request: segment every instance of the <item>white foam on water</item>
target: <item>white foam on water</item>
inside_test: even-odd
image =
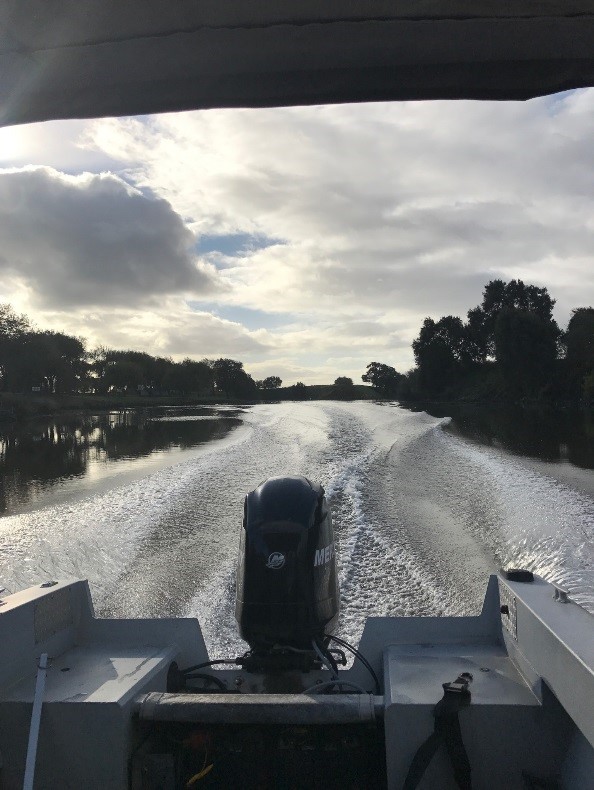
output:
[[[358,641],[366,616],[398,614],[413,615],[420,611],[437,615],[448,609],[447,597],[437,587],[431,574],[403,544],[398,535],[390,542],[381,534],[366,495],[371,470],[398,442],[404,446],[440,422],[423,414],[413,414],[389,406],[366,403],[348,404],[301,404],[288,422],[284,417],[273,425],[277,439],[282,436],[289,445],[307,438],[307,473],[310,478],[323,483],[333,513],[340,573],[341,603],[340,633],[352,641]],[[200,617],[209,649],[217,656],[224,657],[245,650],[245,644],[239,640],[233,615],[235,556],[192,598],[186,613]],[[260,442],[257,429],[251,441]],[[268,414],[263,424],[271,428]]]
[[[469,460],[487,475],[492,492],[496,496],[500,510],[498,533],[484,532],[483,538],[504,567],[523,567],[568,590],[574,601],[594,612],[594,499],[556,479],[554,475],[528,468],[519,460],[501,451],[475,445],[444,434],[442,439],[461,457]]]
[[[106,595],[112,592],[122,571],[132,562],[142,540],[181,493],[194,483],[195,472],[192,460],[162,469],[130,484],[68,503],[2,518],[0,522],[0,585],[11,592],[54,578],[88,578],[96,601],[100,605]],[[247,439],[246,431],[240,428],[229,437],[198,448],[200,463],[207,464],[209,455]]]
[[[113,584],[123,565],[133,556],[139,540],[146,532],[159,510],[167,507],[171,497],[183,486],[190,470],[183,468],[172,467],[125,487],[70,504],[7,517],[0,521],[0,535],[2,559],[2,586],[14,590],[52,578],[76,576],[89,578],[95,590],[100,593]],[[151,509],[147,511],[147,502],[151,502]]]
[[[14,590],[55,577],[88,577],[101,614],[113,616],[159,616],[187,614],[200,617],[209,651],[215,656],[226,657],[244,651],[234,620],[235,569],[244,495],[272,475],[303,474],[325,487],[334,517],[342,600],[339,630],[349,641],[357,641],[367,615],[467,613],[480,607],[487,576],[499,563],[528,567],[569,588],[579,602],[589,606],[594,602],[593,554],[594,500],[531,469],[501,452],[467,442],[442,430],[446,421],[383,404],[370,403],[303,402],[255,406],[242,413],[243,424],[226,438],[198,448],[193,456],[176,465],[159,470],[131,484],[78,501],[0,520],[0,585]]]

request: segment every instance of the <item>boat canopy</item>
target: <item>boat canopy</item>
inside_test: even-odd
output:
[[[113,0],[5,0],[0,6],[0,126],[54,119],[128,115],[218,107],[260,107],[391,100],[440,99],[483,99],[518,100],[594,84],[594,0],[324,0]]]

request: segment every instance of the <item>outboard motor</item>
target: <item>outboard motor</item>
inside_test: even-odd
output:
[[[248,642],[253,651],[264,654],[280,647],[295,651],[311,650],[313,640],[324,643],[324,634],[331,631],[337,620],[339,609],[339,598],[332,523],[323,488],[304,477],[272,477],[246,496],[237,575],[236,617],[242,638]]]

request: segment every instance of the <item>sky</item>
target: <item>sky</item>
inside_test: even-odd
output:
[[[483,288],[489,280],[517,278],[548,289],[557,302],[554,315],[563,329],[575,307],[594,305],[594,88],[523,102],[409,102],[256,110],[213,110],[142,117],[63,121],[0,129],[0,301],[29,316],[38,328],[60,330],[86,338],[88,346],[139,350],[176,359],[229,357],[240,360],[255,379],[277,374],[286,383],[329,383],[346,374],[358,382],[369,361],[384,362],[404,373],[415,364],[410,346],[426,316],[461,315],[481,302]]]

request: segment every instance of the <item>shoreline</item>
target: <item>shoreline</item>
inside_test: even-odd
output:
[[[156,407],[193,407],[223,405],[239,405],[249,401],[219,397],[209,396],[182,397],[178,396],[76,395],[55,396],[29,395],[7,393],[0,396],[0,415],[5,414],[5,418],[0,417],[0,425],[8,425],[12,423],[21,423],[30,419],[46,418],[73,415],[92,412],[101,413],[117,410],[140,409]]]
[[[306,398],[295,398],[290,387],[262,392],[262,397],[250,399],[208,395],[183,396],[175,395],[103,395],[87,394],[57,395],[0,393],[0,426],[23,422],[32,419],[72,415],[91,412],[102,413],[114,410],[141,409],[159,407],[194,407],[224,405],[250,405],[285,401],[334,400],[338,401],[365,400],[396,402],[403,408],[412,411],[422,411],[434,412],[434,416],[452,416],[450,412],[457,409],[488,408],[498,409],[515,408],[530,410],[569,411],[580,411],[586,413],[593,410],[593,405],[574,401],[551,402],[535,401],[513,402],[479,400],[475,401],[453,400],[406,400],[382,396],[369,387],[357,386],[355,397],[335,397],[332,385],[310,385]]]
[[[356,386],[359,391],[354,398],[333,398],[331,385],[310,385],[307,398],[292,398],[291,387],[274,390],[263,390],[260,398],[236,398],[219,395],[196,395],[192,396],[168,395],[137,395],[115,394],[103,395],[87,394],[55,395],[12,393],[0,393],[0,425],[8,425],[15,422],[19,423],[31,419],[62,416],[93,412],[98,413],[114,410],[139,409],[159,407],[192,407],[226,405],[236,406],[285,401],[318,400],[376,400],[381,399],[372,394],[370,387]]]

